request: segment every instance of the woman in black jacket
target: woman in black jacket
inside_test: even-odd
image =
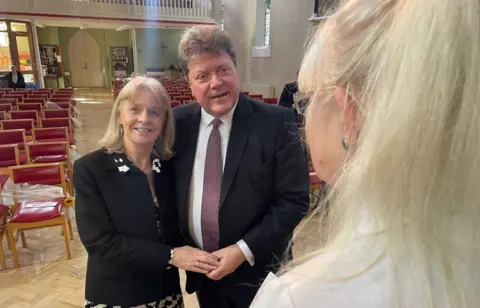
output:
[[[5,75],[2,79],[7,80],[7,84],[8,88],[15,88],[13,89],[20,88],[26,88],[26,85],[23,74],[19,71],[17,70],[16,66],[12,65],[11,68],[11,72]]]
[[[183,307],[183,300],[179,280],[178,268],[205,274],[219,266],[217,257],[198,249],[186,246],[182,247],[177,224],[171,165],[172,149],[174,138],[174,126],[168,95],[159,82],[152,78],[136,77],[122,89],[114,105],[106,133],[100,142],[104,147],[84,156],[75,162],[73,180],[76,192],[76,217],[79,234],[88,254],[85,307],[138,307],[174,308]],[[154,142],[160,138],[161,148],[154,148]]]

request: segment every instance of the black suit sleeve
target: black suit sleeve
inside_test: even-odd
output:
[[[285,244],[285,239],[289,238],[300,221],[308,213],[309,199],[309,177],[307,164],[301,148],[294,112],[290,110],[284,119],[284,125],[281,125],[277,137],[274,159],[274,168],[273,172],[274,180],[274,189],[276,197],[275,203],[270,206],[268,211],[263,217],[259,224],[250,229],[245,235],[243,239],[249,247],[253,254],[256,260],[271,256],[271,252]]]
[[[285,85],[282,91],[279,101],[279,105],[284,107],[291,108],[292,108],[293,100],[293,96],[289,88],[288,89],[288,85]]]
[[[121,234],[117,233],[110,218],[108,210],[100,192],[95,178],[87,165],[78,160],[74,165],[74,172],[73,181],[76,192],[76,204],[75,208],[77,225],[80,238],[90,257],[103,260],[120,267],[126,267],[135,271],[144,272],[162,272],[168,264],[170,257],[170,247],[160,243],[137,238],[127,237]]]

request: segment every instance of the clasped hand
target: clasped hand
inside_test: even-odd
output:
[[[220,265],[219,258],[214,255],[196,248],[189,246],[185,246],[183,247],[175,248],[173,257],[172,264],[178,268],[188,271],[206,274],[217,269]]]
[[[174,249],[174,256],[172,262],[174,266],[183,270],[205,274],[212,280],[219,280],[232,273],[244,262],[247,260],[238,245],[231,245],[231,246],[224,248],[212,253],[209,253],[199,249],[188,246],[177,248]]]

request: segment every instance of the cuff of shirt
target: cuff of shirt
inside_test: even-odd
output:
[[[248,263],[252,266],[254,266],[255,262],[255,258],[253,254],[248,246],[245,242],[244,240],[241,240],[236,243],[239,247],[243,253]]]

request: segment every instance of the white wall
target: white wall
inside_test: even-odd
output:
[[[311,17],[313,10],[313,0],[272,0],[271,17],[270,58],[252,58],[252,48],[255,42],[256,10],[256,0],[225,0],[224,9],[225,30],[232,36],[237,52],[239,74],[242,82],[251,82],[275,86],[275,96],[279,97],[285,83],[295,80],[296,73],[299,69],[305,48],[305,43],[313,26],[307,19]]]

